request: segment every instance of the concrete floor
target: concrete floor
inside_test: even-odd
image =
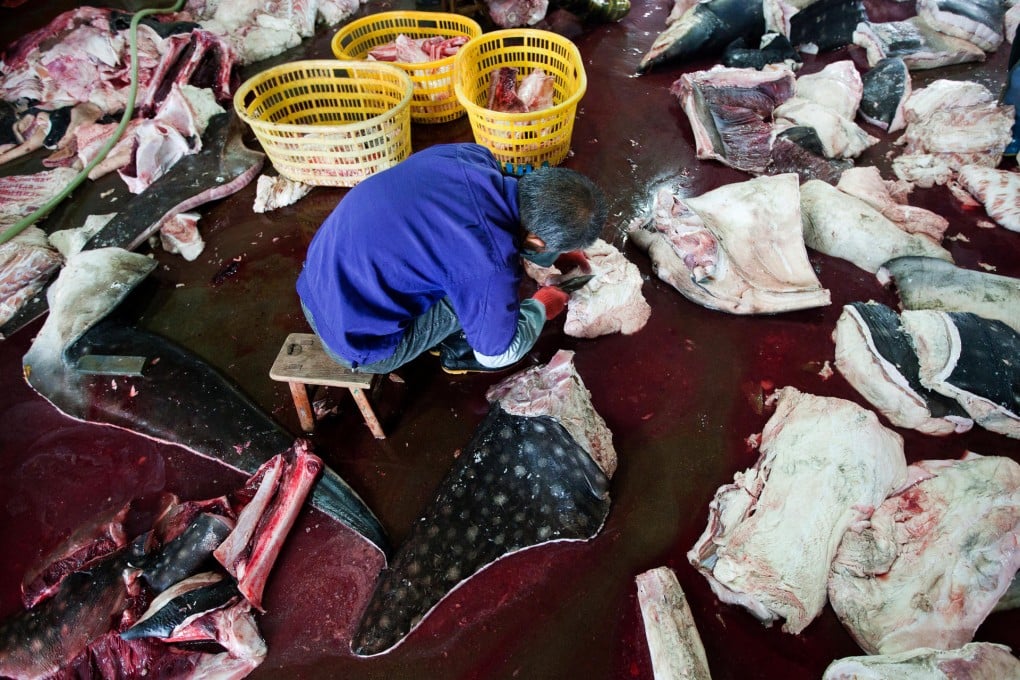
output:
[[[798,637],[763,627],[743,610],[720,603],[684,557],[705,525],[708,503],[717,488],[756,460],[744,440],[762,429],[770,413],[757,407],[763,392],[782,385],[865,403],[839,375],[823,380],[818,371],[833,355],[831,333],[844,303],[872,299],[895,305],[896,295],[848,263],[811,252],[820,281],[833,292],[831,307],[770,317],[735,317],[696,306],[650,275],[649,260],[622,238],[622,228],[644,208],[655,187],[667,181],[692,196],[750,176],[695,157],[690,125],[668,88],[683,72],[708,68],[712,61],[683,64],[635,78],[634,67],[663,26],[669,3],[639,0],[620,24],[590,28],[577,38],[590,84],[578,112],[571,155],[563,164],[592,176],[610,196],[611,216],[603,236],[621,248],[647,277],[643,292],[654,310],[647,326],[635,335],[579,340],[563,336],[562,322],[551,324],[528,359],[529,366],[546,362],[558,348],[570,348],[596,408],[613,432],[620,465],[611,485],[612,509],[600,536],[585,544],[550,544],[501,561],[461,587],[399,647],[381,658],[356,659],[347,645],[382,559],[352,532],[309,507],[303,512],[270,578],[260,625],[271,651],[253,677],[452,678],[652,678],[633,576],[660,565],[672,566],[687,593],[716,679],[817,678],[832,659],[860,652],[829,608]],[[293,206],[260,216],[251,212],[255,184],[202,210],[206,251],[193,263],[155,251],[159,267],[129,301],[139,327],[164,335],[211,363],[292,434],[300,433],[288,389],[268,378],[269,367],[287,333],[308,331],[292,289],[311,235],[346,190],[319,188]],[[18,610],[18,582],[29,565],[77,524],[110,505],[167,490],[192,499],[219,495],[244,476],[183,449],[112,428],[73,421],[58,413],[21,380],[21,359],[39,326],[37,321],[0,345],[0,494],[0,542],[7,556],[0,566],[0,617]],[[381,408],[388,439],[374,440],[348,397],[337,394],[338,414],[320,423],[311,439],[317,453],[356,489],[378,516],[394,545],[398,545],[488,408],[483,392],[498,376],[446,376],[427,355],[399,372],[403,384],[386,384]],[[1020,241],[1015,233],[978,227],[981,211],[963,211],[944,189],[916,190],[910,202],[941,212],[966,239],[945,243],[961,266],[991,265],[1001,274],[1020,276]],[[937,439],[903,430],[908,460],[957,457],[967,450],[1020,459],[1020,442],[976,429],[965,435]],[[1006,45],[984,63],[915,74],[915,89],[939,77],[976,79],[998,92],[1006,64]],[[1,10],[3,43],[40,24],[71,2]],[[413,147],[472,139],[465,117],[452,123],[413,128]],[[976,637],[1020,648],[1020,613],[991,615]],[[330,57],[330,31],[325,31],[281,59]],[[844,48],[806,61],[802,74],[847,57],[864,66],[861,50]],[[879,165],[887,178],[891,135],[857,162]],[[91,210],[102,185],[78,191],[67,213]],[[362,11],[384,11],[401,5],[372,1]],[[267,65],[246,68],[245,77]],[[236,261],[235,274],[221,276]]]

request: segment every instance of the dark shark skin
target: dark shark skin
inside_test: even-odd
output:
[[[859,22],[868,20],[861,0],[818,0],[794,14],[790,20],[790,42],[794,45],[813,43],[823,52],[851,44],[853,33]]]
[[[457,585],[506,555],[550,541],[591,539],[599,531],[609,511],[608,480],[594,460],[567,432],[558,421],[548,416],[527,417],[508,414],[498,404],[494,404],[438,489],[435,498],[415,524],[393,558],[390,568],[384,571],[352,642],[352,650],[359,655],[377,655],[393,649]]]
[[[908,67],[900,57],[891,57],[880,60],[862,76],[863,92],[859,110],[862,117],[890,132],[900,129],[905,125],[902,120],[897,121],[897,114],[901,112],[903,102],[910,93],[911,87],[911,80]]]
[[[132,250],[152,236],[166,218],[238,191],[254,179],[264,163],[264,154],[247,148],[241,139],[242,129],[235,113],[216,114],[211,118],[203,138],[203,148],[196,154],[184,156],[164,175],[150,185],[146,190],[134,197],[85,246],[85,250],[113,246]],[[13,317],[0,328],[0,338],[8,337],[44,314],[48,308],[45,295],[39,295],[23,305]]]
[[[954,387],[988,400],[1015,415],[1020,413],[1020,368],[1015,359],[1020,356],[1020,335],[1001,321],[989,320],[970,313],[951,312],[947,314],[959,333],[961,352],[955,366],[946,381]]]
[[[854,302],[850,304],[866,324],[873,343],[879,354],[897,369],[913,391],[923,398],[933,417],[940,418],[950,415],[966,417],[966,413],[955,400],[933,391],[923,386],[920,380],[918,359],[909,335],[904,331],[898,314],[888,306],[877,303]]]
[[[225,606],[240,597],[236,584],[229,576],[217,582],[188,589],[186,581],[179,584],[185,590],[168,601],[157,611],[152,613],[147,612],[137,623],[120,634],[123,640],[132,640],[147,637],[165,638],[170,636],[176,628],[189,618]]]
[[[657,36],[650,49],[642,58],[636,70],[640,74],[670,62],[688,60],[721,54],[728,45],[738,38],[744,38],[748,44],[757,44],[765,28],[762,2],[751,0],[710,0],[697,4]]]
[[[114,247],[84,251],[68,260],[61,275],[48,291],[50,314],[22,362],[27,383],[62,412],[77,420],[106,424],[137,432],[156,440],[176,444],[250,475],[269,458],[290,448],[295,439],[221,373],[195,354],[163,337],[106,316],[150,273],[156,263],[145,256]],[[384,530],[367,505],[336,473],[325,467],[311,494],[311,502],[322,511],[357,532],[385,554],[389,550]],[[77,371],[78,360],[85,355],[113,355],[146,357],[140,376],[91,375]]]

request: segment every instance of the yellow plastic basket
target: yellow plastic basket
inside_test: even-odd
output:
[[[484,34],[464,45],[455,57],[455,91],[459,101],[467,111],[475,140],[492,151],[508,173],[522,174],[539,167],[559,164],[569,152],[577,104],[586,92],[587,80],[579,50],[571,41],[551,32],[535,29],[507,29]],[[499,67],[517,67],[519,79],[539,68],[554,78],[553,107],[527,113],[502,113],[486,108],[491,75]]]
[[[411,80],[403,70],[387,63],[354,61],[347,62],[326,59],[292,62],[271,68],[247,80],[234,94],[234,106],[240,118],[251,127],[276,170],[284,177],[309,184],[350,187],[378,171],[395,165],[411,153],[411,124],[409,112],[412,90]]]
[[[400,33],[416,40],[434,37],[451,38],[464,36],[470,39],[482,35],[482,29],[474,19],[451,13],[414,11],[393,11],[371,15],[345,25],[334,36],[331,43],[333,54],[340,60],[364,59],[373,48],[394,41]],[[388,62],[404,70],[411,78],[414,85],[411,115],[412,122],[429,124],[447,122],[463,116],[465,112],[455,95],[453,85],[454,56],[433,61],[418,63]]]

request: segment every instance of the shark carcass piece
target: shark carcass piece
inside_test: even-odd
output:
[[[863,82],[853,62],[849,60],[841,60],[830,64],[818,72],[797,77],[795,96],[777,106],[773,112],[777,132],[789,127],[808,127],[815,131],[821,144],[823,157],[850,159],[858,156],[869,147],[878,142],[877,138],[870,135],[854,122],[863,92]]]
[[[383,573],[351,644],[356,655],[383,654],[399,644],[451,591],[495,561],[516,552],[553,541],[582,541],[595,537],[609,512],[608,481],[617,463],[611,437],[574,368],[572,351],[559,351],[546,366],[529,369],[506,379],[490,390],[491,409],[439,487],[435,497],[416,522]],[[523,398],[531,391],[533,400]]]
[[[971,313],[924,310],[906,310],[901,315],[904,329],[910,336],[918,356],[920,381],[926,387],[956,400],[979,426],[1013,438],[1020,438],[1020,366],[1016,365],[1020,352],[1020,334],[1001,321],[985,319]]]
[[[847,260],[865,271],[877,273],[885,261],[901,256],[914,255],[944,259],[951,262],[952,255],[932,238],[924,234],[908,233],[866,202],[820,180],[809,180],[800,187],[800,203],[804,243],[810,248],[827,255]]]
[[[62,263],[62,257],[49,243],[44,232],[33,225],[0,246],[0,327],[12,318],[25,302],[41,292],[50,278],[59,268]]]
[[[903,309],[908,310],[929,310],[969,312],[984,318],[1002,321],[1020,333],[1020,279],[958,267],[941,259],[914,256],[894,258],[883,265],[878,274],[880,281],[894,283]]]
[[[931,26],[918,15],[905,20],[879,23],[861,22],[853,34],[853,43],[865,49],[869,66],[873,67],[884,58],[900,57],[910,70],[930,69],[955,64],[985,60],[985,52],[971,42],[942,33]]]
[[[877,61],[862,77],[863,90],[859,113],[864,120],[890,133],[898,131],[905,127],[904,112],[906,102],[912,91],[912,80],[906,64],[901,57],[887,57]]]
[[[708,70],[684,74],[670,86],[670,92],[677,97],[691,125],[695,140],[697,158],[702,159],[713,159],[740,170],[754,174],[763,174],[770,164],[773,128],[772,118],[774,109],[795,95],[795,76],[790,68],[784,65],[769,65],[760,71],[750,68],[730,68],[718,65]]]
[[[1020,173],[1013,171],[1003,170],[977,165],[965,165],[959,170],[958,179],[962,187],[983,204],[989,216],[1003,227],[1015,232],[1020,232]]]
[[[841,192],[857,197],[874,208],[905,232],[926,235],[935,243],[941,242],[950,223],[946,218],[930,210],[908,204],[907,196],[913,188],[911,184],[902,180],[886,180],[881,177],[880,170],[873,166],[862,166],[848,169],[842,173],[836,186]]]
[[[905,105],[904,118],[908,126],[899,142],[905,148],[901,155],[893,159],[893,170],[897,177],[927,188],[937,184],[944,184],[957,172],[968,165],[978,165],[995,169],[1002,160],[1004,151],[1011,141],[1014,118],[1013,107],[999,102],[998,97],[982,84],[976,82],[939,79],[913,92]]]
[[[705,651],[686,597],[673,570],[668,567],[658,567],[635,576],[638,600],[655,678],[683,680],[711,680],[710,672]]]
[[[976,630],[1009,586],[1020,565],[1020,465],[1007,457],[969,455],[963,460],[922,461],[909,467],[912,483],[898,490],[877,506],[869,521],[847,531],[834,560],[828,588],[830,601],[842,624],[868,654],[893,654],[918,648],[953,649],[970,642]]]
[[[934,435],[967,432],[974,423],[967,413],[954,399],[927,388],[922,384],[918,359],[910,336],[903,330],[899,314],[883,304],[857,302],[845,306],[834,331],[835,351],[835,366],[848,382],[894,425]]]
[[[688,9],[657,36],[649,50],[642,58],[637,68],[639,74],[672,61],[680,61],[718,55],[733,41],[743,37],[748,43],[756,44],[765,30],[762,0],[707,0],[691,4]]]
[[[767,626],[783,617],[783,631],[798,634],[821,612],[826,600],[826,587],[830,566],[843,533],[907,479],[902,437],[881,425],[874,413],[843,399],[811,395],[786,386],[772,396],[778,406],[761,434],[760,456],[753,468],[734,474],[734,482],[720,487],[709,506],[708,526],[686,557],[707,579],[714,593],[724,602],[741,605]]]
[[[616,333],[627,335],[635,333],[645,326],[651,314],[651,309],[641,292],[643,281],[639,268],[631,262],[613,245],[601,239],[597,239],[594,244],[583,251],[594,279],[570,294],[564,326],[564,332],[567,336],[589,338]],[[525,273],[541,285],[555,285],[567,280],[569,272],[562,272],[556,267],[541,267],[525,260]]]
[[[735,314],[769,314],[830,305],[830,292],[821,286],[808,259],[800,224],[798,177],[790,173],[729,184],[696,197],[683,199],[667,188],[659,189],[649,221],[636,220],[630,227],[630,238],[649,255],[656,275],[689,299],[703,306]]]
[[[965,678],[994,680],[1020,677],[1020,662],[1005,645],[977,641],[952,650],[917,649],[895,654],[848,657],[834,661],[825,670],[821,680],[949,680]]]
[[[917,14],[939,32],[968,41],[986,52],[994,52],[1003,41],[1003,26],[1005,11],[1004,3],[999,0],[971,0],[967,2],[958,2],[954,0],[917,0]]]
[[[167,494],[151,529],[128,542],[124,541],[122,523],[131,505],[105,513],[77,536],[112,523],[111,531],[94,532],[95,549],[78,539],[50,554],[57,561],[34,570],[48,574],[49,584],[43,593],[32,592],[34,602],[27,610],[0,624],[0,675],[17,678],[56,677],[244,677],[262,662],[267,651],[253,617],[270,566],[278,555],[295,513],[302,507],[309,491],[308,473],[322,469],[321,461],[299,440],[288,453],[277,455],[235,492],[219,498],[183,502]],[[240,542],[248,545],[246,564],[261,565],[265,568],[208,571],[218,546]],[[213,643],[220,651],[208,651],[209,647],[180,647],[177,643]],[[260,501],[268,487],[279,502],[267,504]]]

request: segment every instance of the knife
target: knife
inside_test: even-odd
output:
[[[574,277],[555,284],[559,288],[565,292],[572,293],[585,286],[588,282],[594,278],[593,274]]]

